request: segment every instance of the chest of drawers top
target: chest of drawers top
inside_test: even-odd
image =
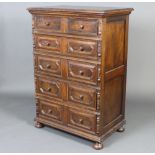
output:
[[[56,14],[67,15],[72,16],[70,15],[79,16],[85,16],[89,15],[99,17],[105,17],[115,15],[130,14],[133,9],[134,8],[129,8],[113,7],[106,7],[84,6],[54,6],[50,7],[36,7],[28,8],[28,11],[33,14],[39,14],[39,13],[43,14],[47,14],[51,15],[52,14]]]
[[[97,37],[102,34],[101,33],[102,26],[101,25],[101,20],[103,17],[107,17],[119,15],[125,15],[130,13],[133,9],[131,8],[121,8],[95,7],[97,8],[91,7],[85,7],[65,6],[61,6],[59,7],[55,7],[49,8],[51,7],[37,8],[30,8],[28,9],[30,13],[34,15],[33,24],[34,32],[37,32],[37,30],[40,30],[39,33],[47,31],[48,34],[52,33],[66,33],[72,35],[80,35],[85,36],[92,37],[92,39],[96,39],[95,36]]]

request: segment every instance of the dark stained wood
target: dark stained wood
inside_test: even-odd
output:
[[[105,84],[105,95],[104,112],[104,116],[106,119],[104,121],[105,125],[106,125],[111,122],[115,119],[121,115],[122,115],[121,111],[122,99],[123,83],[123,79],[120,75],[120,77],[117,77],[107,81]]]
[[[59,17],[43,16],[39,15],[37,16],[35,16],[34,21],[34,27],[37,29],[43,29],[52,31],[56,31],[57,32],[61,30],[61,18]]]
[[[90,15],[94,17],[102,17],[113,16],[126,14],[127,15],[131,13],[132,10],[133,12],[133,8],[128,8],[110,7],[102,7],[80,6],[54,6],[52,7],[46,7],[28,8],[29,12],[33,14],[38,14],[53,15],[53,14],[65,16],[67,15],[72,16],[85,16],[90,17]]]
[[[63,107],[61,105],[53,104],[50,103],[50,104],[44,101],[40,100],[39,101],[39,117],[44,119],[48,119],[54,121],[61,122],[62,124],[63,118]]]
[[[52,97],[62,98],[62,93],[61,91],[62,87],[62,83],[59,81],[52,79],[49,80],[41,78],[38,78],[37,81],[37,87],[38,93],[40,93],[45,95],[54,96]]]
[[[105,80],[108,80],[116,77],[120,75],[123,75],[125,71],[125,67],[123,64],[122,66],[116,67],[116,68],[109,71],[105,73]]]
[[[124,81],[123,88],[123,96],[122,111],[123,117],[125,117],[125,106],[126,92],[126,84],[127,70],[127,59],[128,45],[128,34],[129,20],[129,16],[127,16],[125,22],[126,23],[125,26],[125,47],[124,51],[125,49],[124,56],[124,60],[125,70],[124,74],[125,72],[124,76],[124,80],[123,83]]]
[[[42,73],[49,74],[55,74],[59,76],[61,76],[62,69],[61,68],[61,59],[55,58],[50,58],[42,56],[36,56],[37,62],[36,67],[37,65],[37,70],[41,75]]]
[[[78,111],[76,111],[73,109],[69,109],[68,112],[68,126],[73,128],[77,128],[76,129],[92,133],[94,133],[96,129],[96,116],[88,113],[82,113]]]
[[[133,9],[131,8],[91,8],[79,7],[75,8],[57,7],[51,8],[30,8],[28,9],[33,16],[33,24],[32,22],[34,45],[34,65],[35,85],[36,111],[35,126],[40,128],[46,125],[83,137],[96,142],[94,146],[95,149],[99,149],[103,148],[102,141],[116,131],[124,131],[122,127],[125,123],[125,98],[126,84],[127,62],[128,29],[129,15]]]
[[[68,39],[67,42],[67,54],[70,54],[68,55],[79,57],[79,56],[83,57],[88,58],[88,57],[93,59],[97,59],[97,49],[98,45],[97,42],[92,41],[88,41],[84,40],[85,41],[79,40]]]
[[[69,85],[68,88],[68,101],[72,102],[71,104],[77,105],[75,104],[81,104],[86,106],[90,106],[94,108],[95,110],[96,108],[96,90],[88,87],[80,87],[77,85]]]
[[[81,63],[77,61],[78,62],[74,61],[68,61],[68,79],[78,80],[83,81],[86,83],[91,83],[96,84],[97,82],[97,65],[91,64]]]
[[[87,19],[75,18],[69,18],[68,21],[68,33],[75,34],[91,35],[97,35],[98,33],[98,20],[96,19],[89,19],[85,20]]]
[[[121,21],[119,17],[117,17],[115,20],[115,21],[109,19],[114,18],[112,17],[107,19],[107,20],[106,39],[107,41],[106,46],[107,44],[106,49],[109,52],[106,52],[106,56],[105,65],[106,69],[104,70],[108,71],[115,68],[120,66],[124,64],[124,49],[125,43],[124,45],[125,32],[125,28],[124,30],[125,25],[125,21],[123,18]],[[119,19],[117,20],[116,20],[117,18]],[[112,45],[114,46],[111,46]]]
[[[42,49],[50,51],[49,50],[52,52],[61,52],[60,49],[60,45],[61,39],[56,37],[47,36],[43,35],[36,35],[34,36],[35,40],[35,44],[37,49]]]

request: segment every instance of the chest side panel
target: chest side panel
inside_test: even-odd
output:
[[[115,17],[108,17],[104,19],[103,29],[103,33],[102,60],[103,58],[102,63],[103,67],[102,72],[104,75],[104,81],[102,85],[102,91],[104,88],[104,92],[103,90],[101,96],[101,102],[100,106],[101,112],[101,124],[102,132],[100,133],[104,133],[111,129],[118,123],[124,120],[124,114],[125,94],[126,76],[127,52],[127,48],[128,26],[128,16],[117,16]]]

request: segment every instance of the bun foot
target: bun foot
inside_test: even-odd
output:
[[[38,128],[43,128],[45,126],[41,123],[36,121],[35,123],[35,127]]]
[[[124,132],[126,130],[124,129],[126,128],[122,127],[118,129],[117,132]]]
[[[94,149],[99,150],[103,148],[103,144],[99,142],[96,142],[93,147]]]

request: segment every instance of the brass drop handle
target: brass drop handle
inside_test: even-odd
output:
[[[48,63],[46,66],[47,69],[50,69],[51,67],[50,63],[49,65]],[[41,65],[39,65],[39,68],[42,70],[44,70],[44,67]]]
[[[49,41],[47,40],[46,40],[42,39],[44,40],[39,40],[39,46],[50,46],[51,45]]]
[[[42,114],[46,114],[46,113],[42,108],[41,112]]]
[[[50,63],[49,65],[48,63],[46,66],[47,69],[50,69],[51,67]]]
[[[57,39],[56,42],[55,42],[57,46],[59,45],[59,41]]]
[[[47,90],[49,93],[51,90],[50,86]]]
[[[79,72],[82,77],[84,74],[84,72],[80,70]]]
[[[84,29],[84,25],[80,25],[80,28],[83,29]]]
[[[47,40],[41,40],[40,45],[41,43],[41,47],[42,45],[45,46],[50,46],[50,42]]]
[[[39,67],[41,70],[45,70],[44,69],[42,65],[39,65]]]
[[[46,46],[50,46],[50,43],[48,42],[46,42]]]
[[[43,94],[44,93],[44,89],[42,88],[40,88],[40,90]]]
[[[45,22],[45,25],[48,26],[50,25],[50,22]]]
[[[83,119],[79,119],[79,123],[82,124],[83,124]]]
[[[70,45],[69,49],[72,53],[74,50]]]
[[[80,51],[84,51],[84,47],[80,46]]]
[[[85,98],[83,97],[85,96],[81,95],[79,96],[80,100],[83,100]]]
[[[51,113],[52,115],[53,111],[50,109],[49,108],[47,112],[48,114]]]
[[[42,114],[46,114],[47,113],[47,114],[51,113],[51,115],[53,111],[50,109],[49,108],[47,112],[46,111],[42,109],[41,112]]]
[[[43,94],[45,91],[50,92],[51,90],[51,88],[50,87],[45,90],[42,88],[40,88],[40,90]]]

